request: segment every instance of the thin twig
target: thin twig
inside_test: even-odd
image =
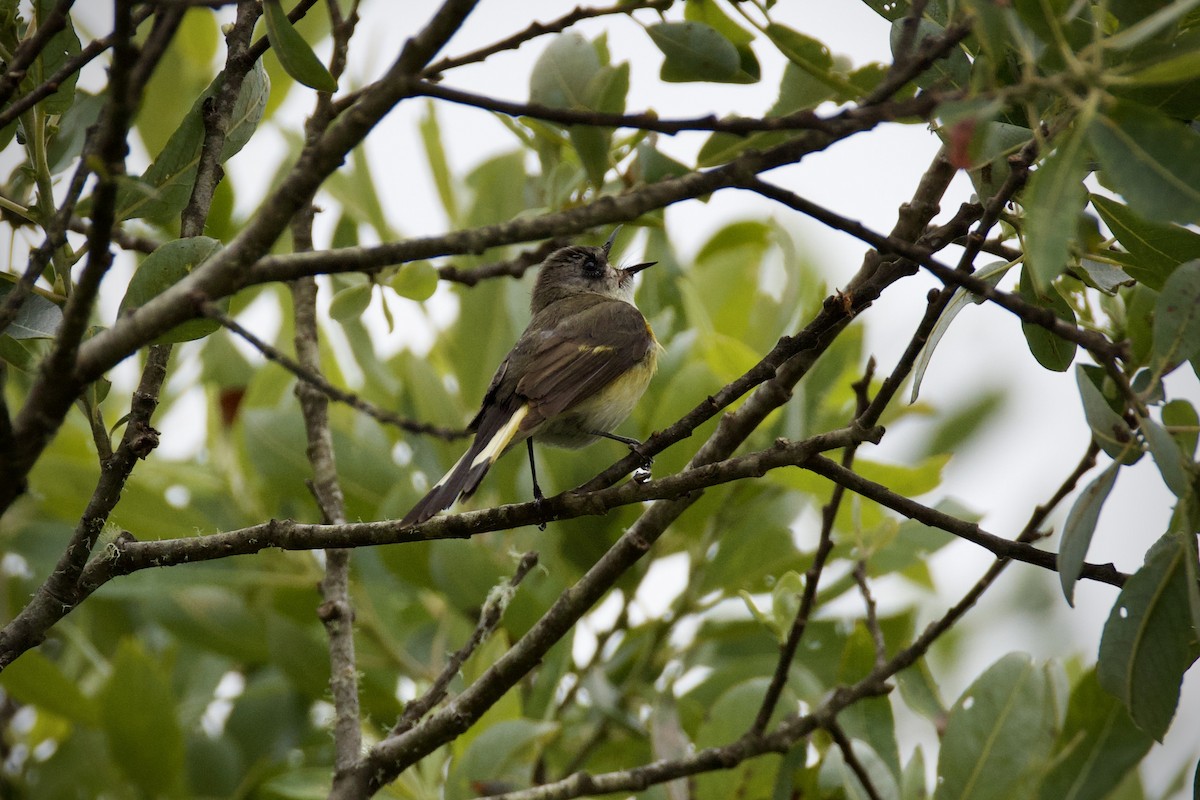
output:
[[[1075,326],[1058,318],[1050,309],[1028,303],[1017,295],[997,289],[988,282],[940,263],[922,246],[872,231],[860,223],[832,212],[791,192],[772,185],[755,177],[747,180],[746,187],[808,215],[821,222],[859,238],[881,252],[900,255],[919,264],[944,283],[965,289],[1008,310],[1026,322],[1043,327],[1063,339],[1080,345],[1101,359],[1122,358],[1127,357],[1127,349],[1125,345],[1111,341],[1101,333]]]
[[[533,22],[525,29],[488,46],[456,57],[446,57],[422,70],[421,75],[424,79],[439,80],[442,73],[454,68],[469,64],[481,62],[491,56],[503,51],[516,49],[529,40],[545,35],[560,32],[582,20],[613,14],[628,14],[642,8],[664,10],[672,4],[673,0],[641,0],[641,2],[623,2],[613,6],[593,8],[577,7],[566,15],[545,23]]]
[[[411,433],[428,435],[447,440],[454,440],[469,436],[470,432],[463,429],[452,429],[412,420],[382,409],[358,395],[330,384],[322,375],[307,368],[272,345],[261,339],[213,304],[205,304],[202,310],[203,315],[216,321],[251,345],[269,360],[278,364],[295,375],[302,381],[315,387],[332,399],[350,406],[385,424],[391,425]]]
[[[43,99],[57,91],[63,82],[112,46],[115,39],[113,34],[92,41],[82,48],[78,54],[69,58],[53,73],[36,86],[0,110],[0,128],[5,127]],[[155,12],[155,6],[151,3],[143,7],[135,9],[133,16],[133,26],[137,27]],[[0,105],[8,98],[0,93]]]
[[[453,265],[445,265],[437,268],[439,279],[458,283],[468,287],[476,285],[484,280],[499,277],[509,277],[520,278],[531,268],[537,266],[556,250],[570,244],[570,240],[558,236],[544,242],[512,259],[495,262],[471,269],[462,269]]]
[[[846,764],[854,774],[870,800],[881,800],[881,795],[875,787],[866,769],[853,751],[852,743],[846,735],[836,720],[832,720],[823,727],[829,734],[841,752]]]
[[[806,572],[802,597],[785,641],[781,646],[775,669],[753,724],[750,729],[752,733],[761,734],[765,732],[787,681],[793,661],[815,607],[819,583],[825,564],[834,547],[832,535],[836,520],[845,491],[843,485],[835,484],[830,499],[822,508],[822,525],[818,543],[812,563]],[[866,394],[874,372],[875,364],[871,358],[861,380],[854,384],[858,405],[855,414],[855,422],[862,415],[866,405]],[[852,466],[858,446],[852,445],[843,450],[842,465],[848,469]]]
[[[25,77],[27,68],[32,65],[54,36],[65,28],[68,21],[68,14],[75,0],[61,0],[43,17],[39,16],[36,27],[31,34],[20,43],[0,77],[0,105],[6,103],[19,86]]]
[[[852,573],[864,602],[865,610],[865,625],[872,639],[875,650],[875,668],[881,667],[886,662],[886,645],[883,633],[878,620],[876,602],[871,592],[868,580],[865,560],[858,560]]]
[[[410,729],[446,697],[449,685],[459,672],[466,660],[493,634],[518,586],[538,562],[538,553],[531,551],[522,556],[513,575],[503,587],[498,587],[490,593],[480,614],[479,622],[469,638],[459,649],[449,657],[444,667],[424,694],[407,703],[400,718],[391,730],[390,735],[396,736]]]

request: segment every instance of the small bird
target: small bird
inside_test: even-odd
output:
[[[633,276],[657,261],[618,269],[607,260],[619,226],[603,246],[568,246],[555,251],[541,264],[531,298],[531,322],[495,373],[478,413],[468,427],[476,436],[466,452],[401,521],[402,525],[420,524],[475,491],[495,460],[524,440],[527,444],[536,500],[544,497],[537,482],[532,441],[568,448],[580,448],[603,436],[635,448],[640,442],[609,432],[628,416],[644,392],[656,368],[659,345],[650,326],[633,302]]]

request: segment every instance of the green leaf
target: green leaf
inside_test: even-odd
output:
[[[1073,590],[1082,568],[1101,510],[1115,483],[1120,463],[1114,460],[1108,467],[1079,494],[1068,515],[1064,527],[1057,560],[1060,582],[1065,598],[1073,606]]]
[[[3,332],[14,339],[53,338],[62,319],[62,309],[57,305],[34,291],[30,291],[27,295],[16,315]],[[13,284],[8,281],[13,277],[3,274],[0,278],[0,303],[4,300],[13,288]]]
[[[342,289],[336,292],[330,301],[329,314],[332,319],[340,321],[345,321],[359,318],[370,306],[374,290],[374,284],[370,282],[362,282]]]
[[[639,177],[641,182],[649,184],[686,174],[691,171],[688,166],[664,154],[659,150],[648,140],[644,140],[637,145],[636,173]]]
[[[162,660],[146,653],[136,641],[123,638],[113,659],[111,676],[99,694],[101,717],[111,756],[128,779],[147,796],[170,795],[180,786],[184,764],[184,748],[183,737],[176,714],[176,704]]]
[[[1057,147],[1033,174],[1024,196],[1026,247],[1026,274],[1032,278],[1034,290],[1043,297],[1049,296],[1051,281],[1066,269],[1077,219],[1083,208],[1087,194],[1083,184],[1087,171],[1082,124],[1063,133]]]
[[[496,781],[516,787],[523,787],[531,784],[535,758],[540,746],[551,740],[559,729],[559,723],[524,719],[511,719],[498,722],[487,728],[471,741],[461,758],[455,760],[448,776],[445,797],[449,800],[466,800],[480,795],[473,787],[483,782]]]
[[[594,126],[578,125],[569,127],[568,133],[592,184],[598,188],[603,186],[605,176],[611,166],[610,149],[612,130]],[[624,113],[625,102],[629,87],[629,64],[626,62],[618,65],[601,67],[592,77],[585,90],[585,100],[588,109],[609,113]]]
[[[23,372],[30,373],[36,370],[39,359],[27,348],[6,334],[1,334],[0,339],[0,360]]]
[[[293,27],[279,0],[264,0],[263,4],[268,40],[285,71],[298,82],[316,90],[326,92],[333,92],[337,90],[337,82],[304,39]]]
[[[81,52],[80,40],[75,30],[71,16],[68,12],[63,28],[50,37],[34,61],[21,85],[22,94],[43,83],[54,73]],[[54,92],[41,100],[38,104],[46,114],[56,115],[65,113],[72,106],[79,73],[77,69],[63,79]],[[59,4],[57,0],[37,0],[34,4],[34,15],[36,22],[44,19]]]
[[[1195,660],[1200,648],[1190,609],[1200,589],[1189,579],[1187,533],[1171,532],[1159,539],[1147,553],[1144,565],[1128,579],[1121,591],[1105,625],[1099,651],[1098,672],[1100,684],[1122,702],[1139,728],[1161,742],[1175,712],[1183,675]]]
[[[1021,788],[1040,768],[1055,734],[1055,720],[1050,683],[1045,670],[1036,666],[1027,654],[1013,653],[1005,656],[989,668],[966,690],[953,707],[947,720],[938,761],[938,785],[934,797],[938,800],[999,800],[1023,796]]]
[[[214,62],[219,42],[223,41],[217,15],[209,8],[189,8],[142,92],[136,123],[137,130],[148,153],[159,154],[179,126],[195,100],[212,81],[217,72]]]
[[[694,81],[727,82],[735,81],[741,61],[737,48],[716,30],[708,25],[698,22],[662,22],[645,28],[652,40],[665,57],[660,72],[660,79],[667,82],[689,82]]]
[[[1056,335],[1042,326],[1022,321],[1021,326],[1028,348],[1040,365],[1049,370],[1063,372],[1069,368],[1074,359],[1077,347],[1075,343]],[[1047,307],[1059,318],[1073,326],[1076,322],[1074,311],[1063,297],[1051,286],[1048,295],[1039,298],[1032,289],[1031,281],[1022,281],[1019,290],[1021,298],[1032,304]]]
[[[934,454],[913,465],[886,464],[865,459],[855,459],[854,471],[865,478],[888,487],[891,491],[909,497],[916,497],[932,491],[941,484],[942,471],[951,458],[950,454]]]
[[[1114,411],[1082,365],[1076,365],[1076,377],[1086,419],[1096,441],[1108,456],[1126,463],[1132,463],[1131,459],[1135,454],[1140,455],[1133,432],[1123,417]]]
[[[1200,0],[1176,0],[1168,4],[1159,6],[1156,11],[1115,35],[1101,40],[1100,44],[1108,49],[1123,50],[1135,47],[1175,23],[1200,4]]]
[[[926,771],[924,754],[921,746],[917,745],[914,749],[912,755],[901,776],[901,800],[926,800],[928,793],[926,783]]]
[[[1153,353],[1159,369],[1165,371],[1184,361],[1191,359],[1200,351],[1200,260],[1191,260],[1180,265],[1168,277],[1156,302],[1153,324]]]
[[[1109,295],[1113,294],[1123,286],[1131,286],[1136,282],[1134,278],[1118,266],[1088,258],[1082,258],[1079,265],[1081,276],[1088,284]]]
[[[201,366],[201,380],[224,389],[239,389],[248,386],[254,377],[258,367],[252,364],[234,344],[231,333],[223,332],[210,337],[200,354]]]
[[[1152,739],[1135,726],[1124,707],[1110,694],[1102,689],[1094,669],[1085,673],[1076,684],[1071,693],[1065,722],[1054,751],[1060,756],[1041,783],[1039,800],[1061,800],[1065,798],[1104,798],[1134,768],[1152,745]]]
[[[1192,484],[1192,476],[1189,469],[1191,462],[1190,458],[1186,458],[1179,444],[1162,425],[1149,418],[1145,418],[1140,421],[1140,426],[1153,459],[1159,470],[1164,482],[1176,497],[1183,498],[1191,492]]]
[[[366,148],[359,146],[351,152],[350,163],[332,174],[325,182],[323,188],[337,200],[345,214],[350,216],[353,220],[365,222],[371,226],[380,240],[387,241],[399,238],[390,225],[376,187],[377,172],[371,169]]]
[[[784,67],[778,99],[767,112],[768,117],[784,116],[800,110],[814,108],[822,102],[836,96],[836,91],[825,81],[817,79],[790,61]],[[798,133],[786,131],[757,132],[748,136],[715,131],[703,144],[697,157],[697,164],[702,167],[724,163],[748,149],[763,150],[788,140]]]
[[[430,262],[422,260],[405,264],[389,282],[390,287],[401,296],[418,302],[422,302],[432,296],[436,290],[439,279],[438,271]]]
[[[797,551],[793,542],[790,529],[782,525],[760,524],[747,531],[745,546],[732,546],[722,542],[718,543],[717,556],[711,559],[700,577],[699,588],[703,593],[728,590],[732,587],[745,588],[757,591],[777,576],[800,566],[801,555]]]
[[[164,224],[180,213],[188,202],[194,183],[204,136],[204,110],[208,101],[215,93],[222,78],[220,74],[196,101],[176,131],[139,180],[123,187],[118,194],[116,217],[120,220],[142,217]],[[270,91],[266,73],[259,61],[246,75],[231,115],[220,160],[224,162],[237,153],[249,140],[261,119]]]
[[[735,740],[753,723],[770,679],[761,677],[738,683],[717,698],[696,734],[696,748],[723,745]],[[773,754],[763,758],[749,759],[732,769],[713,772],[698,776],[694,797],[698,800],[724,800],[735,797],[769,797],[780,756]],[[778,720],[787,708],[795,708],[798,701],[790,689],[785,688],[773,720]]]
[[[770,23],[765,30],[766,34],[790,63],[794,65],[810,76],[840,92],[845,92],[847,88],[845,81],[832,74],[834,63],[831,53],[825,44],[814,38],[778,23]]]
[[[23,654],[0,674],[0,684],[7,695],[18,701],[83,725],[94,726],[100,721],[97,704],[81,692],[76,682],[65,675],[57,663],[49,659],[38,650],[32,650]]]
[[[81,154],[90,128],[97,123],[99,115],[107,100],[107,95],[103,93],[93,95],[81,90],[76,93],[74,101],[58,120],[57,131],[48,145],[46,155],[51,174],[58,174],[70,167]]]
[[[913,81],[921,88],[926,89],[934,87],[943,89],[950,88],[965,88],[970,84],[971,63],[966,54],[960,47],[955,46],[942,58],[938,59]],[[918,23],[916,33],[912,40],[913,52],[918,52],[924,39],[942,36],[946,32],[944,27],[923,17]],[[893,56],[899,56],[896,49],[902,41],[906,24],[902,19],[892,23],[889,40]]]
[[[418,126],[430,171],[443,208],[452,225],[456,223],[459,212],[454,185],[442,140],[442,133],[434,103],[430,100],[426,105],[425,112],[419,121]]]
[[[952,453],[974,438],[992,429],[993,422],[1006,405],[1008,396],[1006,389],[977,387],[974,395],[963,404],[943,409],[925,445],[925,454]]]
[[[1155,109],[1127,102],[1118,102],[1106,113],[1097,116],[1088,128],[1087,138],[1101,165],[1100,178],[1121,194],[1139,215],[1151,221],[1191,223],[1200,218],[1200,134],[1191,129],[1188,124],[1168,117]]]
[[[119,308],[119,315],[130,313],[185,278],[197,267],[221,249],[221,243],[217,240],[203,236],[172,240],[160,246],[142,261],[130,282]],[[219,328],[219,322],[207,319],[195,319],[181,324],[156,339],[155,343],[176,343],[201,338],[210,334]]]
[[[538,58],[531,72],[529,98],[532,103],[555,108],[586,108],[588,84],[602,66],[594,46],[578,33],[566,33],[555,37]]]
[[[912,665],[898,673],[896,677],[901,696],[908,707],[919,714],[934,722],[939,728],[944,725],[948,713],[941,698],[937,682],[930,671],[926,660],[922,658]]]
[[[831,749],[821,765],[819,776],[819,786],[830,793],[840,788],[847,800],[869,800],[872,795],[868,794],[856,772],[846,764],[844,755],[840,749]],[[857,739],[850,739],[851,751],[865,772],[875,792],[876,797],[897,799],[901,796],[896,776],[878,754],[866,743]]]
[[[1162,289],[1167,279],[1180,263],[1200,257],[1200,234],[1177,225],[1148,222],[1127,206],[1102,196],[1092,195],[1090,199],[1103,220],[1124,247],[1136,258],[1136,262],[1122,265],[1127,272],[1141,283],[1157,291]]]
[[[1200,423],[1200,416],[1194,406],[1185,399],[1176,399],[1167,403],[1161,408],[1161,416],[1163,425],[1170,427],[1186,428],[1191,430],[1177,432],[1172,434],[1187,459],[1191,460],[1195,458],[1200,432],[1196,430]]]
[[[755,38],[753,34],[740,26],[722,10],[714,0],[687,0],[685,7],[684,14],[686,20],[703,23],[715,29],[725,38],[738,47],[750,44]]]
[[[1150,85],[1181,83],[1195,79],[1200,70],[1200,49],[1188,49],[1166,58],[1156,61],[1148,66],[1134,71],[1125,76],[1125,79],[1135,84]]]
[[[917,400],[924,375],[932,359],[933,354],[952,322],[961,311],[969,305],[979,303],[981,299],[960,286],[954,293],[925,342],[914,366],[910,402]],[[1007,262],[995,262],[980,268],[974,276],[995,285],[1007,272],[1012,266]]]

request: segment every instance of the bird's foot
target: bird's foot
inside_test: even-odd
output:
[[[540,514],[545,504],[545,497],[540,487],[535,482],[533,489],[534,501]],[[547,528],[547,521],[540,521],[537,526],[540,531],[545,531]]]

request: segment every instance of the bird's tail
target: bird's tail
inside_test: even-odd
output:
[[[419,524],[431,518],[440,511],[450,507],[458,499],[468,497],[476,490],[493,463],[505,452],[520,431],[520,425],[528,413],[528,406],[523,404],[510,414],[487,415],[481,420],[474,440],[469,448],[455,464],[405,516],[401,521],[402,526]]]

